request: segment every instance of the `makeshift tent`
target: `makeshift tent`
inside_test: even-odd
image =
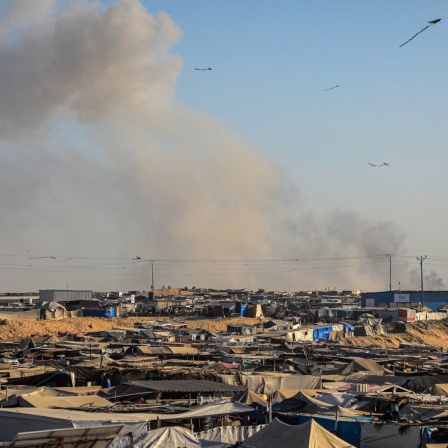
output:
[[[385,328],[382,324],[382,318],[375,318],[369,314],[364,314],[359,317],[359,321],[355,324],[354,328],[355,336],[359,336],[382,335],[387,333]]]
[[[252,374],[243,376],[247,383],[247,388],[248,388],[256,393],[267,394],[274,393],[280,389],[311,389],[320,388],[322,383],[320,378],[312,375],[306,375],[271,373],[268,374],[265,373],[261,374]]]
[[[10,446],[16,448],[22,447],[27,448],[41,448],[62,446],[65,448],[105,448],[110,447],[114,440],[119,437],[119,433],[123,429],[123,425],[115,425],[111,426],[103,426],[86,428],[70,429],[61,429],[21,433],[16,436],[13,442]]]
[[[322,427],[312,419],[305,423],[300,425],[290,425],[283,423],[276,418],[271,423],[253,436],[244,441],[242,447],[271,448],[274,446],[282,447],[307,448],[348,448],[353,446],[340,439]]]
[[[324,402],[316,398],[311,397],[300,392],[298,394],[288,400],[294,399],[299,400],[303,403],[303,405],[300,410],[303,413],[308,413],[312,414],[317,413],[321,413],[328,410],[336,410],[337,405]]]
[[[417,420],[422,421],[435,419],[444,418],[448,417],[448,411],[443,407],[437,407],[433,405],[419,406],[414,406],[407,403],[400,411],[401,416],[405,417],[408,421],[415,421]]]
[[[46,320],[61,320],[68,316],[67,310],[64,306],[57,302],[43,302],[40,311],[40,316]]]
[[[351,407],[351,403],[355,400],[355,398],[358,394],[348,392],[344,393],[324,393],[314,397],[322,403],[326,403],[329,405],[334,405],[346,407]]]
[[[263,324],[263,328],[275,330],[282,329],[288,329],[289,325],[290,324],[286,321],[276,320],[272,319]]]
[[[235,363],[217,362],[216,363],[209,365],[206,366],[202,369],[207,370],[229,370],[234,369],[239,370],[240,368],[240,364]]]
[[[42,396],[30,394],[22,394],[18,399],[18,405],[22,407],[50,408],[77,408],[82,407],[86,408],[91,407],[107,407],[112,406],[111,402],[96,395],[70,396]]]
[[[116,308],[114,307],[108,307],[100,310],[96,309],[83,309],[82,312],[82,316],[85,317],[99,317],[112,318],[116,317]]]
[[[435,376],[423,376],[413,377],[412,379],[408,379],[404,385],[407,388],[417,393],[431,393],[436,383],[437,384],[442,384],[447,383],[448,376],[444,375],[437,375]]]
[[[180,447],[185,448],[201,448],[201,444],[192,432],[182,427],[165,427],[148,432],[145,438],[139,440],[139,446],[146,448],[176,448]]]
[[[286,399],[294,397],[301,392],[306,395],[311,397],[315,397],[321,393],[325,392],[325,389],[282,389],[277,391],[274,395],[273,400],[274,402],[278,402]]]
[[[361,425],[361,446],[364,448],[374,448],[395,447],[418,448],[421,442],[420,435],[420,426],[403,426],[395,424],[363,423]]]
[[[27,432],[69,428],[76,428],[98,426],[105,426],[113,424],[125,424],[124,434],[132,431],[134,435],[143,431],[149,421],[158,419],[156,414],[141,414],[137,413],[127,414],[99,412],[85,412],[61,409],[41,408],[11,408],[7,409],[0,409],[0,440],[7,441],[12,441],[19,432],[29,431]]]
[[[434,386],[433,395],[442,396],[447,396],[448,394],[448,384],[435,384]]]
[[[349,365],[341,369],[339,373],[343,375],[349,375],[355,372],[368,372],[374,375],[383,375],[386,373],[392,373],[386,369],[376,362],[370,359],[360,358],[355,358]]]
[[[56,343],[61,342],[61,339],[54,335],[53,335],[43,341],[46,344],[52,344]]]
[[[214,428],[204,432],[195,433],[196,436],[200,441],[202,445],[204,441],[219,442],[225,444],[235,444],[243,441],[254,435],[262,429],[268,425],[257,425],[255,426],[226,426]]]
[[[337,416],[337,412],[333,412],[329,415],[322,415],[324,414],[314,415],[301,413],[298,417],[298,423],[303,424],[312,419],[323,428],[329,431],[350,445],[360,447],[361,429],[361,423],[357,420],[365,420],[372,421],[371,417],[358,416],[354,418],[352,416],[348,417]]]
[[[331,332],[333,331],[333,327],[331,325],[329,326],[323,326],[317,327],[313,329],[313,340],[315,341],[324,340],[328,340]]]
[[[338,407],[339,416],[351,418],[352,417],[357,418],[361,416],[368,416],[370,419],[370,412],[365,412],[361,411],[351,408],[346,408],[339,406]]]
[[[254,403],[259,404],[265,407],[266,407],[267,403],[266,396],[259,394],[257,394],[249,390],[246,390],[234,396],[233,400],[247,405],[251,405]]]
[[[231,414],[242,414],[254,412],[254,409],[241,403],[230,401],[221,401],[211,403],[200,407],[191,411],[177,414],[165,415],[160,415],[159,420],[171,420],[200,418],[226,415]]]

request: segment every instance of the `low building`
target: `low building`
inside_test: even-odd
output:
[[[448,291],[422,291],[408,291],[386,291],[361,293],[361,307],[374,308],[378,307],[385,308],[407,308],[423,306],[427,307],[435,311],[440,307],[448,304]]]
[[[93,293],[91,290],[57,290],[49,289],[45,290],[39,290],[39,302],[57,302],[64,303],[75,302],[79,302],[85,300],[91,300]]]

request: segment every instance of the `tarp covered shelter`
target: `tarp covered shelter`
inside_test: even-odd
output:
[[[141,428],[146,426],[147,422],[157,419],[157,414],[144,413],[146,414],[136,413],[129,414],[98,412],[86,412],[61,409],[41,408],[10,408],[6,409],[0,409],[0,420],[2,423],[0,426],[0,440],[7,441],[12,441],[18,433],[27,431],[28,432],[50,430],[68,428],[80,428],[96,426],[105,426],[113,424],[123,424],[127,427],[124,433],[132,431],[134,434],[141,432]]]
[[[63,408],[94,407],[105,407],[112,406],[111,402],[97,395],[67,396],[43,396],[31,394],[24,394],[18,397],[18,406],[23,407],[50,408]]]
[[[433,395],[442,396],[447,396],[448,394],[448,384],[435,384],[434,387],[433,391]]]
[[[420,435],[420,426],[404,426],[393,424],[363,423],[361,426],[361,447],[366,448],[403,447],[410,448],[416,448],[420,447],[421,440]]]
[[[210,446],[211,444],[204,443],[205,441],[210,442],[216,442],[216,444],[220,443],[225,445],[230,444],[236,444],[245,440],[257,433],[268,425],[262,424],[264,425],[248,426],[226,426],[218,427],[205,431],[200,432],[195,434],[203,446]]]
[[[231,414],[245,414],[254,412],[253,408],[244,404],[237,402],[223,400],[205,405],[193,410],[177,414],[167,414],[158,416],[160,420],[169,420],[188,419],[221,416]]]
[[[311,375],[304,375],[272,373],[267,374],[266,373],[262,374],[243,375],[243,381],[246,380],[247,388],[248,388],[256,393],[265,394],[275,393],[278,389],[313,389],[320,388],[322,384],[321,378]]]
[[[234,396],[233,400],[247,405],[251,405],[255,403],[263,406],[266,407],[267,403],[267,401],[266,396],[253,392],[250,390],[246,390]]]
[[[146,448],[201,448],[201,444],[192,432],[182,427],[167,427],[149,431],[145,437],[139,441],[139,446]]]
[[[326,326],[322,326],[316,327],[313,330],[313,340],[316,341],[323,340],[327,340],[330,338],[330,334],[333,330],[333,327],[330,325]]]
[[[360,358],[354,358],[350,363],[350,364],[340,370],[339,373],[343,375],[349,375],[355,372],[367,372],[374,375],[383,375],[387,373],[393,373],[386,369],[376,362],[370,359]]]
[[[271,448],[275,446],[280,447],[309,448],[354,448],[353,446],[342,440],[327,430],[322,427],[312,419],[303,424],[297,425],[290,425],[283,423],[276,418],[271,423],[253,436],[244,441],[242,447]]]
[[[230,369],[239,370],[240,368],[240,364],[236,363],[218,362],[215,363],[210,365],[205,366],[203,370],[232,370]]]
[[[61,320],[69,316],[68,312],[64,306],[57,302],[43,302],[40,309],[40,316],[46,320]]]
[[[65,448],[108,448],[118,436],[124,425],[113,425],[111,426],[104,426],[85,428],[51,430],[20,433],[16,436],[10,447],[18,448],[22,447],[27,448],[44,448],[62,446]]]

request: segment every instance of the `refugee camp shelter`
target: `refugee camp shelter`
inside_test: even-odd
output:
[[[166,427],[154,430],[148,432],[145,438],[139,442],[146,448],[175,448],[179,447],[188,448],[201,448],[201,444],[192,432],[182,427]]]
[[[270,424],[255,434],[244,441],[242,447],[249,448],[255,447],[258,448],[271,448],[275,446],[283,447],[294,446],[294,448],[347,448],[354,447],[322,427],[312,419],[303,424],[297,425],[290,425],[283,423],[278,419],[274,419]]]
[[[123,428],[123,425],[112,425],[110,426],[104,426],[83,428],[63,429],[30,432],[26,433],[19,433],[15,438],[11,445],[8,445],[8,448],[41,448],[46,447],[81,448],[107,448],[120,436],[120,432]]]

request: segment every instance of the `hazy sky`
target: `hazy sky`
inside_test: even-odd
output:
[[[0,0],[0,230],[0,291],[21,291],[47,288],[106,289],[149,289],[151,260],[155,260],[155,285],[304,290],[322,288],[378,290],[389,289],[389,262],[384,254],[392,254],[393,288],[420,288],[420,265],[415,257],[424,255],[425,287],[443,289],[448,279],[448,187],[446,142],[448,7],[447,1],[358,1],[172,0],[97,2],[41,0],[36,8],[27,0]],[[442,19],[400,49],[402,44],[436,18]],[[368,164],[390,163],[378,169]]]

